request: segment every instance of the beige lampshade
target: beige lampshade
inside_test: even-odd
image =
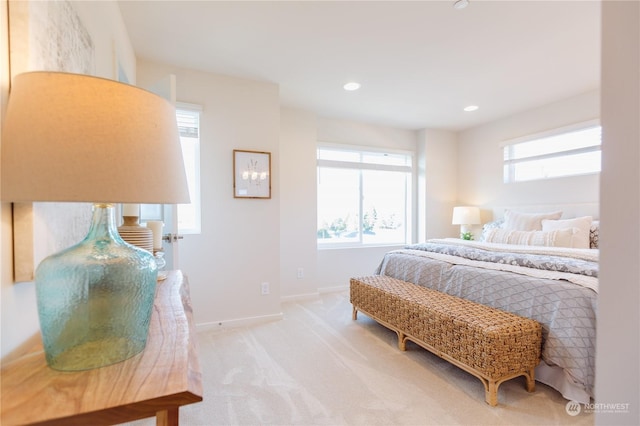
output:
[[[480,211],[478,207],[468,206],[461,206],[457,207],[454,207],[452,221],[452,225],[473,225],[481,223],[480,218]]]
[[[2,142],[1,195],[3,201],[49,201],[131,203],[189,203],[189,196],[173,104],[158,96],[133,86],[91,76],[56,72],[32,72],[16,76],[13,81],[4,122]]]

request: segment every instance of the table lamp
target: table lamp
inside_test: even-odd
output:
[[[478,207],[466,206],[457,206],[459,207],[454,207],[452,221],[452,225],[460,225],[460,238],[468,240],[473,238],[470,225],[476,225],[481,223],[480,218],[480,211]]]
[[[16,76],[13,81],[5,117],[2,140],[1,197],[3,201],[18,202],[44,201],[93,203],[92,223],[85,239],[76,245],[46,258],[37,267],[35,277],[36,296],[42,339],[48,366],[64,371],[88,370],[120,362],[141,352],[145,348],[156,288],[157,266],[151,253],[126,243],[117,233],[114,203],[189,203],[189,198],[174,107],[165,99],[133,86],[91,76],[56,72],[31,72]]]

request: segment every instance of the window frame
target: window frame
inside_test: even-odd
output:
[[[323,242],[315,236],[318,250],[331,249],[365,248],[404,245],[411,243],[413,236],[413,218],[415,184],[416,180],[416,153],[408,150],[374,147],[362,145],[354,145],[323,142],[318,142],[316,149],[316,173],[318,177],[321,167],[358,171],[358,189],[359,193],[358,202],[358,241]],[[405,186],[404,217],[404,242],[396,242],[368,243],[363,241],[364,199],[363,171],[393,171],[407,173]],[[318,155],[321,149],[336,150],[357,153],[361,156],[368,154],[396,154],[408,157],[408,165],[390,165],[350,161],[319,159]],[[316,210],[320,207],[318,203]],[[317,180],[316,185],[320,185]]]
[[[513,148],[518,145],[535,141],[591,129],[598,128],[602,131],[599,119],[594,119],[558,128],[505,141],[500,145],[503,152],[503,183],[508,184],[538,181],[588,175],[600,173],[601,167],[596,171],[590,171],[579,173],[572,173],[550,176],[544,176],[527,179],[516,179],[515,166],[520,163],[525,163],[538,160],[557,159],[586,153],[597,152],[601,152],[601,146],[602,138],[600,135],[600,143],[596,145],[555,151],[542,154],[531,155],[518,158],[514,158]]]

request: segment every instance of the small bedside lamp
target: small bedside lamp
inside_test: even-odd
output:
[[[459,207],[454,207],[452,221],[452,225],[460,225],[460,232],[461,238],[466,239],[471,239],[472,235],[470,225],[476,225],[481,223],[480,218],[480,211],[478,207],[464,206],[457,206]],[[467,236],[470,238],[465,238]]]
[[[147,91],[110,80],[83,75],[51,72],[32,72],[16,76],[12,85],[3,128],[1,174],[2,200],[16,202],[46,201],[67,202],[94,202],[92,223],[85,239],[76,245],[44,259],[36,269],[35,282],[39,319],[46,359],[50,367],[65,371],[86,370],[120,362],[141,352],[145,347],[156,288],[157,266],[152,254],[123,241],[117,231],[113,203],[189,203],[189,198],[174,108],[169,102]]]

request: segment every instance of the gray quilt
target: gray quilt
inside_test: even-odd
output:
[[[482,252],[478,249],[447,245],[440,242],[411,246],[403,250],[391,251],[385,255],[376,273],[410,282],[536,320],[541,323],[543,330],[542,358],[547,364],[563,368],[573,382],[583,387],[586,393],[593,398],[595,354],[597,294],[594,289],[573,283],[565,279],[551,279],[530,276],[523,272],[527,267],[560,270],[564,272],[582,274],[597,278],[597,262],[579,260],[554,256]],[[496,267],[490,263],[505,260],[523,269],[517,273],[509,271],[490,269]],[[460,257],[460,262],[442,259],[455,256]],[[481,266],[483,262],[487,262],[487,268]],[[468,264],[469,259],[473,259],[473,265]]]

